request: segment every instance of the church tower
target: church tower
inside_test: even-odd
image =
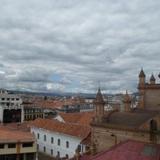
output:
[[[138,83],[139,94],[140,98],[139,96],[139,102],[138,107],[142,109],[144,109],[145,105],[145,86],[146,82],[145,77],[146,77],[144,72],[142,68],[139,74],[139,85]]]
[[[143,70],[142,68],[139,74],[139,86],[144,86],[145,84],[145,74]]]
[[[129,96],[127,90],[126,93],[124,97],[123,104],[124,102],[124,110],[125,112],[129,112],[131,109],[131,97]]]
[[[100,88],[99,88],[97,93],[96,98],[94,102],[95,106],[95,110],[96,114],[95,119],[96,122],[102,122],[103,121],[104,113],[104,107],[105,103],[102,95],[101,92]]]

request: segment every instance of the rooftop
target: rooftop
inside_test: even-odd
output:
[[[15,142],[13,143],[20,142],[31,142],[35,141],[33,134],[32,134],[29,132],[28,132],[17,130],[10,129],[4,126],[0,126],[0,142],[2,143]]]
[[[145,143],[131,140],[127,140],[127,141],[121,143],[115,146],[108,150],[102,152],[94,156],[84,156],[79,160],[159,160],[160,158],[160,145]]]
[[[43,129],[51,131],[56,132],[63,134],[65,134],[80,138],[81,139],[85,139],[83,138],[87,137],[90,132],[90,127],[76,124],[67,123],[63,123],[53,119],[43,119],[39,118],[37,119],[31,123],[31,126],[39,128],[43,128]]]
[[[127,112],[111,111],[106,112],[106,114],[104,118],[104,122],[100,125],[105,125],[105,127],[119,128],[132,129],[139,129],[139,127],[149,120],[156,116],[157,112],[152,112],[145,110],[146,111],[133,110],[135,111]],[[96,124],[94,121],[92,124]]]
[[[71,99],[66,99],[50,100],[44,100],[36,99],[31,102],[27,104],[27,102],[25,102],[25,105],[30,105],[34,107],[34,106],[36,107],[40,107],[46,109],[61,109],[63,106],[68,105],[72,105],[70,106],[80,104],[84,104],[84,102],[82,102],[78,99],[74,98],[76,99],[73,99],[69,98]]]
[[[59,113],[59,114],[63,119],[65,122],[71,123],[75,123],[81,125],[85,125],[90,126],[91,121],[95,114],[95,112],[91,111],[93,112],[84,112],[70,113]]]

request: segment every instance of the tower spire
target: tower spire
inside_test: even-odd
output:
[[[102,93],[101,94],[101,90],[102,89],[98,88],[98,93],[97,91],[96,97],[94,102],[95,106],[96,117],[95,117],[97,122],[102,122],[103,121],[104,113],[104,106],[105,104]]]
[[[156,79],[155,78],[153,74],[153,72],[150,78],[150,84],[155,84]]]
[[[142,67],[141,70],[139,74],[139,87],[141,87],[145,85],[145,77],[146,77],[144,72]]]
[[[141,77],[145,77],[145,74],[142,67],[141,70],[139,74],[139,79]]]

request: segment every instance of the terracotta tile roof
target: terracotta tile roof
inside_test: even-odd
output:
[[[43,119],[39,118],[37,119],[31,123],[31,126],[34,126],[38,128],[42,128],[47,130],[56,132],[65,134],[81,138],[82,139],[84,139],[90,132],[90,127],[86,126],[79,125],[75,124],[67,123],[63,123],[53,119]]]
[[[69,113],[59,113],[59,114],[63,119],[65,122],[72,123],[76,123],[82,125],[90,126],[91,121],[95,114],[95,112],[91,111],[93,112],[83,112]]]
[[[82,104],[82,102],[78,99],[74,99],[68,98],[70,99],[67,99],[63,100],[65,99],[57,100],[42,100],[36,99],[31,102],[27,104],[25,101],[25,105],[27,106],[31,106],[30,105],[38,107],[50,109],[54,109],[59,108],[59,109],[63,107],[65,105],[71,105]]]
[[[40,101],[41,100],[33,102],[34,105],[42,108],[51,109],[61,108],[63,105],[64,104],[60,101],[54,100],[55,101],[51,100],[42,100]]]
[[[131,113],[124,113],[116,112],[109,118],[110,122],[111,123],[112,123],[120,125],[122,124],[122,125],[138,127],[148,120],[150,118],[154,116],[149,114],[145,114],[141,115],[143,114]]]
[[[29,123],[31,122],[27,121],[26,122],[20,123],[13,123],[15,122],[11,123],[8,123],[1,125],[0,126],[3,127],[7,128],[11,130],[18,130],[23,131],[30,132]]]
[[[159,160],[160,158],[160,145],[152,144],[145,143],[131,140],[130,140],[123,142],[115,146],[108,150],[102,152],[94,156],[82,156],[80,160]]]
[[[109,111],[105,113],[105,119],[104,124],[109,127],[112,126],[120,128],[122,127],[126,128],[130,129],[128,128],[133,129],[131,128],[137,129],[146,122],[150,119],[154,117],[158,113],[154,112],[150,112],[146,111],[141,112],[137,111],[129,112]]]
[[[14,142],[21,142],[19,141],[24,142],[36,141],[35,140],[34,135],[29,132],[25,132],[23,131],[10,129],[6,127],[2,126],[0,126],[0,141],[1,143]]]

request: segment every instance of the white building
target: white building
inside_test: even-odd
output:
[[[81,153],[85,151],[85,146],[81,144],[81,141],[88,136],[90,132],[90,128],[86,126],[74,125],[76,124],[63,123],[56,120],[46,119],[36,119],[31,125],[31,132],[34,133],[37,139],[37,145],[39,152],[42,152],[54,157],[66,157],[70,158],[74,156],[75,155],[75,151],[77,148],[77,147],[81,148]]]
[[[0,91],[0,122],[2,123],[19,122],[23,122],[24,118],[24,111],[22,103],[22,99],[17,95],[13,94],[9,94],[7,91],[1,90]]]

